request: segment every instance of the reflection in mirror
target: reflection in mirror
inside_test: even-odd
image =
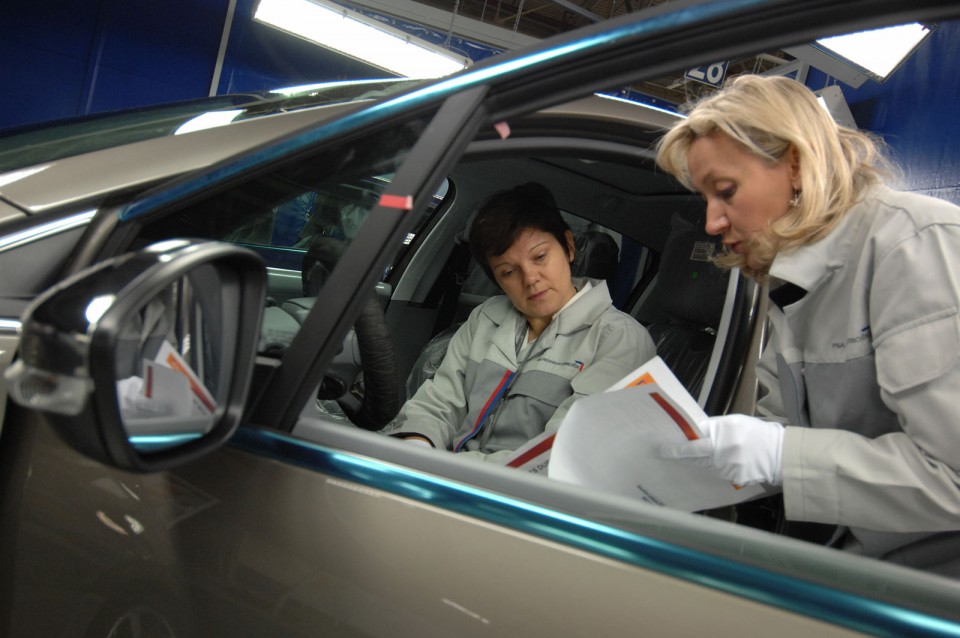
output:
[[[211,301],[210,295],[196,295],[197,288],[215,285],[218,274],[213,266],[202,266],[163,289],[140,307],[122,329],[116,351],[116,381],[120,413],[131,443],[142,452],[157,451],[197,438],[208,432],[214,423],[225,386],[220,382],[216,333],[218,309],[208,307]]]

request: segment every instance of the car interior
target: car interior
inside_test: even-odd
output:
[[[347,268],[349,248],[363,237],[370,217],[421,124],[415,120],[386,134],[350,142],[351,148],[327,148],[159,218],[144,220],[129,249],[175,236],[225,240],[257,251],[267,264],[268,288],[252,394],[265,384],[255,375],[308,350],[315,356],[319,313],[310,311],[325,295],[348,294],[364,298],[355,321],[340,342],[329,342],[333,357],[301,403],[277,425],[276,413],[260,407],[253,424],[281,430],[302,441],[356,450],[381,459],[424,468],[440,463],[439,471],[469,482],[507,481],[506,492],[537,500],[544,488],[564,494],[579,488],[547,486],[541,479],[527,487],[524,473],[502,468],[476,468],[456,458],[422,458],[377,432],[390,422],[405,401],[436,371],[452,334],[472,309],[499,291],[469,255],[467,230],[475,210],[492,194],[534,180],[550,189],[576,240],[575,273],[606,279],[614,304],[648,329],[662,358],[707,414],[754,410],[752,355],[756,352],[758,287],[737,271],[721,271],[710,262],[719,242],[703,232],[704,203],[670,176],[655,169],[652,145],[669,122],[637,105],[605,111],[606,99],[597,97],[512,120],[511,133],[505,140],[494,130],[482,131],[434,187],[427,206],[418,212],[392,254],[382,255],[376,283],[365,297],[338,285],[337,268]],[[754,527],[772,527],[778,514],[763,512]]]
[[[471,214],[489,194],[528,181],[540,181],[552,189],[574,233],[578,256],[574,262],[574,275],[606,279],[615,305],[633,316],[649,329],[661,354],[691,392],[705,401],[710,392],[701,392],[717,339],[731,275],[716,268],[709,260],[720,244],[702,231],[700,203],[685,192],[643,191],[646,180],[664,181],[662,175],[652,174],[649,166],[624,167],[615,160],[538,157],[493,158],[464,162],[449,178],[456,193],[445,215],[462,216],[453,243],[447,239],[435,244],[454,248],[433,258],[418,253],[415,258],[439,273],[424,272],[419,276],[437,283],[423,295],[405,295],[407,274],[402,277],[386,314],[391,327],[408,335],[402,315],[437,311],[431,332],[438,334],[463,320],[472,308],[497,291],[475,263],[451,279],[439,274],[456,270],[457,251],[465,249],[467,238],[463,236]],[[401,354],[402,371],[425,376],[409,362],[422,348]],[[441,305],[434,309],[426,300],[455,298],[456,310],[443,314]],[[508,183],[497,176],[505,173],[513,177]],[[455,282],[463,278],[462,288]]]
[[[655,170],[650,145],[663,123],[645,123],[642,106],[629,116],[575,118],[559,109],[518,121],[508,140],[483,132],[435,191],[432,200],[385,268],[366,309],[348,335],[303,415],[307,419],[349,424],[375,431],[387,424],[401,404],[440,364],[446,341],[474,307],[499,291],[469,255],[467,231],[473,212],[492,194],[526,182],[538,181],[550,189],[575,236],[577,251],[573,274],[605,279],[616,307],[632,315],[650,331],[659,353],[709,414],[728,407],[749,319],[754,285],[737,273],[721,271],[710,262],[720,243],[703,232],[703,204],[671,177]],[[148,225],[139,233],[138,244],[175,234],[221,239],[252,248],[267,261],[269,284],[259,351],[263,356],[282,358],[342,255],[393,176],[368,169],[334,181],[316,171],[299,169],[263,178],[257,185],[204,203],[204,216],[188,210]],[[363,404],[387,405],[371,422]],[[310,427],[297,426],[295,433],[309,438]]]

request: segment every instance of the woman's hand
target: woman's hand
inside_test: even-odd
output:
[[[781,424],[739,414],[708,418],[697,425],[703,434],[702,438],[681,443],[662,445],[660,455],[665,458],[671,458],[704,466],[711,466],[718,469],[722,477],[738,485],[744,486],[759,483],[782,484],[782,452],[784,428]]]

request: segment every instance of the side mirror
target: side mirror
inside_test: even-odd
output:
[[[35,299],[22,316],[19,358],[6,372],[10,395],[19,405],[39,411],[65,441],[80,452],[109,465],[138,472],[158,471],[187,462],[223,444],[239,426],[254,367],[266,289],[266,270],[260,257],[246,249],[220,242],[171,240],[102,262],[62,282]]]

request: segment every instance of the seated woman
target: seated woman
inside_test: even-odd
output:
[[[541,184],[531,183],[494,195],[480,208],[470,229],[470,251],[506,296],[494,296],[475,309],[456,333],[434,378],[425,382],[382,432],[487,460],[504,460],[517,448],[546,430],[555,429],[576,398],[604,390],[655,355],[655,345],[646,330],[630,316],[614,308],[605,281],[572,278],[570,265],[575,252],[572,232],[563,220],[551,193]]]

